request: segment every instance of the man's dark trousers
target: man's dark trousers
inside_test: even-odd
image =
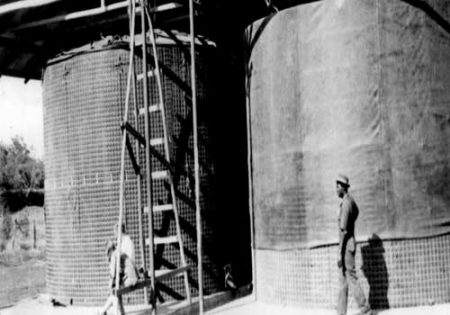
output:
[[[357,304],[360,309],[367,307],[367,302],[363,292],[359,284],[358,284],[355,265],[355,251],[346,250],[344,260],[343,267],[339,268],[339,286],[338,303],[337,310],[339,315],[345,315],[347,311],[348,293],[349,287],[352,292],[354,297]]]

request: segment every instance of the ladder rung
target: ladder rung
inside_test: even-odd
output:
[[[159,280],[161,279],[159,278],[166,278],[168,274],[176,270],[174,269],[164,269],[160,270],[155,270],[155,278]],[[179,276],[183,273],[181,272],[179,272],[173,275],[174,276]]]
[[[164,4],[157,6],[154,10],[153,8],[154,12],[160,12],[174,9],[182,7],[184,5],[175,2],[171,2],[169,3]]]
[[[190,265],[186,265],[175,269],[169,269],[155,270],[155,277],[156,281],[161,281],[168,278],[182,275],[185,272],[191,268],[191,266]]]
[[[167,204],[165,205],[158,205],[153,207],[153,211],[156,212],[166,211],[173,210],[173,205],[171,204]]]
[[[149,111],[150,113],[160,110],[160,104],[153,104],[155,105],[150,105],[149,107]],[[139,111],[139,115],[143,115],[145,114],[145,110],[144,108],[140,108]]]
[[[175,234],[174,236],[162,237],[155,237],[154,240],[155,245],[163,244],[167,244],[178,243],[178,238]]]
[[[164,138],[155,138],[150,140],[150,145],[154,146],[161,145],[162,145],[164,140],[162,139]]]
[[[159,212],[173,210],[173,205],[171,204],[167,204],[165,205],[159,205],[153,206],[153,211],[155,212]],[[148,213],[148,207],[144,207],[144,213]]]
[[[174,236],[162,237],[155,237],[154,239],[154,243],[155,245],[166,244],[178,243],[178,238],[175,234]],[[149,243],[149,238],[146,238],[145,241],[145,243],[148,247]]]
[[[168,171],[164,171],[166,170],[162,171],[156,171],[152,173],[152,179],[163,179],[168,177]]]
[[[152,77],[156,76],[157,72],[156,73],[156,69],[153,69],[147,72],[147,77]],[[137,80],[143,80],[144,76],[141,72],[140,74],[137,75]]]
[[[181,275],[185,272],[191,268],[191,266],[190,265],[186,265],[175,269],[171,269],[155,270],[155,278],[156,282],[165,280],[165,279]],[[121,287],[117,292],[118,295],[123,295],[145,287],[149,287],[152,283],[151,279],[141,279],[143,280],[138,280],[138,281],[135,285],[126,287]]]

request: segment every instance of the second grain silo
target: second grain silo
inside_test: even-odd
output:
[[[355,233],[358,241],[357,270],[365,292],[373,308],[410,306],[450,302],[450,136],[450,37],[448,23],[450,17],[447,1],[433,1],[433,7],[425,3],[414,5],[406,1],[376,0],[336,0],[303,4],[280,12],[255,23],[248,28],[248,86],[251,127],[256,260],[256,290],[258,299],[269,303],[331,308],[335,303],[337,291],[337,213],[339,201],[334,190],[336,174],[345,173],[350,177],[351,191],[361,209]]]

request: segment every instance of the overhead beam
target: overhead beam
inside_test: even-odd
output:
[[[109,5],[103,5],[97,8],[82,11],[74,12],[46,19],[36,21],[24,24],[17,28],[13,29],[14,31],[32,28],[49,24],[68,21],[82,18],[98,16],[106,13],[124,9],[128,8],[128,1],[124,1],[116,3]],[[182,6],[181,4],[175,2],[171,2],[157,6],[150,11],[153,13],[157,13],[171,10],[176,9]],[[140,12],[139,7],[135,11]]]
[[[62,0],[24,0],[22,1],[18,1],[0,6],[0,15],[3,14],[19,10],[24,9],[41,6],[57,2],[59,2]]]

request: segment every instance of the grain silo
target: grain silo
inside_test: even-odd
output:
[[[256,292],[258,300],[277,304],[316,307],[333,307],[337,293],[337,213],[339,201],[334,190],[336,174],[344,173],[350,177],[351,191],[361,209],[355,235],[358,242],[357,269],[360,280],[373,308],[409,306],[450,302],[450,153],[450,36],[448,22],[450,15],[447,1],[434,1],[432,6],[423,1],[359,0],[331,0],[298,5],[256,22],[247,29],[249,61],[248,68],[248,94],[251,123],[253,197],[255,221]]]
[[[113,236],[113,225],[117,223],[119,210],[119,186],[121,135],[121,126],[124,110],[129,54],[127,38],[108,38],[73,50],[49,61],[43,77],[46,166],[47,274],[47,290],[52,297],[63,302],[81,305],[100,305],[108,295],[108,279],[105,242]],[[185,248],[189,264],[196,265],[195,210],[193,191],[192,116],[189,98],[190,88],[189,56],[185,55],[187,40],[183,34],[176,34],[177,42],[161,35],[157,38],[158,54],[162,71],[164,97],[172,154],[172,163],[187,173],[174,179],[177,190],[177,199]],[[212,228],[215,213],[214,186],[215,163],[208,151],[212,139],[208,130],[207,114],[214,92],[211,67],[206,66],[214,60],[215,48],[210,42],[198,43],[198,76],[199,120],[202,199],[201,206],[207,215],[203,223],[205,248],[204,253],[204,271],[205,292],[214,292],[222,288],[223,266],[213,245],[217,234]],[[135,244],[137,265],[142,263],[139,247],[137,192],[135,177],[131,163],[128,159],[126,175],[126,208],[125,225]],[[156,247],[156,266],[170,268],[179,264],[178,249],[165,245]],[[183,294],[182,278],[177,278],[161,284],[158,289],[165,298],[181,298]],[[174,235],[175,224],[172,216],[160,214],[154,218],[157,236]],[[154,203],[163,204],[168,202],[168,191],[163,182],[153,186]],[[160,120],[151,120],[152,133],[156,137],[161,136]],[[150,79],[150,102],[156,102],[156,81]],[[143,297],[141,290],[131,295],[131,302],[143,303]],[[196,283],[196,269],[192,268],[190,279],[191,285]],[[141,91],[137,100],[138,107],[144,106]],[[155,170],[162,166],[152,157],[152,163]],[[143,130],[143,116],[140,117],[138,130]],[[144,215],[144,226],[148,225],[148,218]],[[142,82],[138,82],[138,90],[142,91]],[[137,56],[137,69],[142,59]],[[149,255],[147,245],[144,254]],[[194,295],[197,290],[191,286]]]

